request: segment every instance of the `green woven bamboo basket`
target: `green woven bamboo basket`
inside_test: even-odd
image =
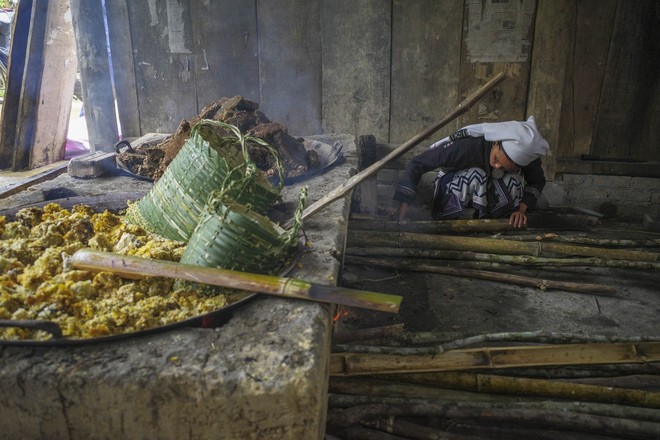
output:
[[[244,204],[257,212],[264,213],[274,204],[280,200],[281,184],[275,187],[256,166],[247,153],[246,142],[256,142],[269,148],[277,160],[278,171],[282,177],[283,171],[277,152],[263,140],[243,135],[237,127],[219,121],[209,120],[202,120],[194,126],[189,137],[165,171],[163,175],[140,201],[128,207],[125,220],[169,239],[187,241],[194,230],[204,210],[209,194],[224,187],[230,188],[228,194],[238,202]]]
[[[286,230],[266,217],[235,201],[229,196],[219,192],[212,195],[206,211],[188,242],[181,260],[182,263],[262,274],[276,274],[286,267],[295,255],[299,242],[299,234],[302,221],[302,215],[307,189],[303,187],[291,228]]]

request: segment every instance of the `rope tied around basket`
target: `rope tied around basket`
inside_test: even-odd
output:
[[[209,267],[221,267],[227,269],[258,273],[276,273],[292,260],[298,244],[298,236],[302,223],[302,214],[307,193],[307,187],[301,188],[298,204],[291,227],[286,230],[273,221],[244,204],[237,202],[230,193],[232,188],[238,184],[236,180],[228,182],[222,189],[214,191],[209,195],[205,211],[200,220],[187,245],[180,262]]]
[[[191,134],[160,178],[155,182],[154,186],[140,201],[130,206],[126,214],[126,220],[167,238],[175,240],[188,241],[203,212],[210,193],[223,187],[229,187],[230,183],[235,181],[232,187],[239,193],[232,193],[232,197],[240,203],[249,205],[258,212],[264,213],[281,199],[282,178],[276,187],[257,166],[250,156],[248,150],[248,143],[257,143],[268,149],[275,159],[275,163],[279,175],[283,177],[284,171],[280,157],[277,151],[263,140],[249,136],[244,136],[237,127],[223,122],[205,119],[194,125]]]
[[[249,153],[248,148],[249,143],[255,143],[266,148],[269,152],[274,157],[278,178],[277,186],[278,190],[282,190],[284,179],[284,168],[279,151],[266,141],[260,138],[243,134],[237,126],[220,121],[208,119],[202,119],[192,128],[191,133],[195,133],[200,132],[201,136],[208,141],[210,147],[217,145],[221,148],[227,148],[239,144],[246,167],[245,171],[248,172],[248,167],[255,171],[258,169]],[[212,127],[217,127],[221,129],[225,132],[233,134],[233,136],[220,136]],[[204,134],[200,131],[204,129]]]

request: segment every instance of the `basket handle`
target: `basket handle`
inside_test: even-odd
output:
[[[243,134],[238,127],[228,123],[220,121],[208,119],[202,119],[191,129],[191,135],[199,133],[207,142],[212,143],[220,147],[224,147],[238,143],[241,147],[245,163],[249,165],[253,165],[256,171],[256,165],[250,156],[248,150],[248,143],[251,142],[258,144],[266,148],[272,154],[275,159],[278,176],[278,182],[277,187],[281,191],[284,181],[284,170],[281,158],[278,151],[274,147],[264,140],[260,138]],[[211,130],[204,133],[200,131],[203,127],[211,127],[214,126],[218,127],[229,133],[233,134],[233,136],[221,137]]]

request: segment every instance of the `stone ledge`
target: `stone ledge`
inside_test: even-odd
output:
[[[330,349],[332,306],[319,303],[262,296],[234,311],[232,319],[219,329],[186,328],[132,339],[70,347],[2,347],[0,351],[0,392],[5,397],[0,404],[0,429],[7,438],[131,439],[138,438],[179,439],[183,438],[300,439],[323,438],[327,405],[328,362]],[[335,202],[304,223],[305,231],[312,246],[304,250],[299,264],[290,276],[328,285],[336,285],[346,233],[350,195]],[[343,142],[345,161],[312,180],[288,188],[286,200],[296,200],[300,185],[308,185],[310,204],[347,179],[350,168],[356,166],[355,146],[352,136],[341,135],[333,138]]]

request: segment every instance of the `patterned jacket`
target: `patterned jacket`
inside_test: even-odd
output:
[[[460,131],[450,137],[448,142],[434,144],[431,148],[412,159],[406,169],[405,175],[395,189],[394,200],[410,204],[414,200],[419,182],[424,173],[442,168],[448,171],[458,171],[474,167],[482,168],[489,176],[491,171],[490,162],[490,153],[494,143],[486,140],[482,137],[461,137]],[[522,201],[531,209],[533,209],[546,183],[541,158],[537,158],[528,165],[519,169],[526,182]]]

